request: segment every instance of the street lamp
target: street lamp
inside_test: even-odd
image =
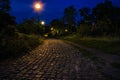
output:
[[[41,4],[37,3],[36,2],[35,7],[37,10],[38,10],[42,8]]]
[[[45,25],[45,21],[41,21],[41,25]]]
[[[44,5],[41,1],[35,1],[33,4],[34,11],[38,13],[38,23],[39,21],[39,11],[40,13],[43,9]]]
[[[43,30],[43,33],[45,33],[45,21],[41,21],[40,23]]]
[[[38,1],[36,1],[33,3],[33,7],[36,12],[40,12],[43,8],[43,6],[44,6],[42,2]]]

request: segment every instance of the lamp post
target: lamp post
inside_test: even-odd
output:
[[[45,21],[40,21],[40,24],[42,28],[43,32],[44,34],[46,29],[45,26]]]
[[[33,4],[34,11],[38,13],[38,23],[39,21],[39,14],[41,10],[42,12],[43,6],[44,6],[42,2],[39,1],[35,1]]]

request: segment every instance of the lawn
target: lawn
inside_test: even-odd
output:
[[[115,38],[111,37],[80,37],[79,35],[73,34],[74,35],[70,35],[63,38],[64,40],[68,40],[76,43],[87,47],[94,48],[107,53],[115,54],[120,55],[120,38],[117,38],[113,37]]]

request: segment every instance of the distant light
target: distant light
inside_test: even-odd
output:
[[[65,32],[68,32],[68,29],[65,29]]]
[[[48,34],[45,34],[44,37],[48,37]]]
[[[51,26],[51,31],[54,30],[53,26],[52,28]]]
[[[41,21],[41,25],[45,25],[45,22],[43,21]]]

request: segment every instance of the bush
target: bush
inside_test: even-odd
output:
[[[89,30],[91,30],[91,26],[87,24],[81,24],[81,25],[77,27],[77,33],[78,33],[82,36],[86,36],[90,35],[91,31]]]
[[[0,50],[0,56],[1,54],[0,58],[2,59],[7,58],[13,58],[17,57],[21,55],[23,55],[37,46],[41,43],[38,36],[34,35],[27,35],[19,33],[16,33],[17,36],[8,38],[9,37],[1,39]]]

